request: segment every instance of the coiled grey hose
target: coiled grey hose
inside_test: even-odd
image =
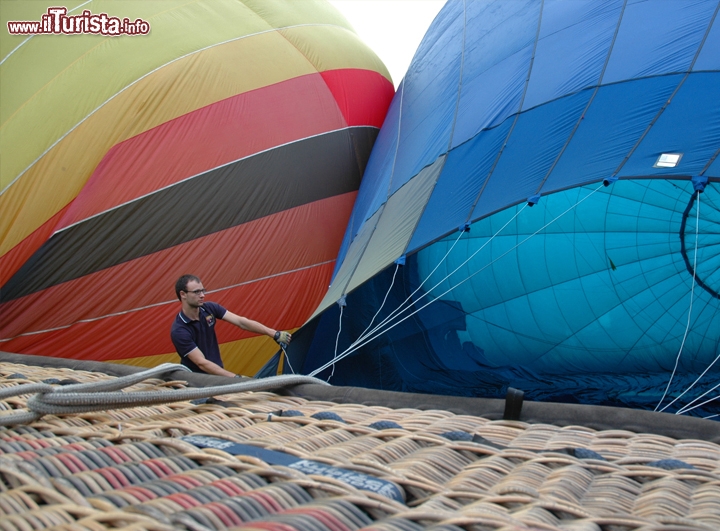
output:
[[[330,385],[322,380],[313,377],[301,375],[283,375],[261,379],[245,380],[238,383],[220,386],[162,391],[149,391],[125,393],[117,391],[147,379],[176,370],[190,371],[182,365],[166,363],[149,370],[111,380],[81,384],[74,384],[58,388],[48,384],[38,383],[0,389],[0,400],[15,396],[38,393],[27,401],[28,410],[7,415],[0,415],[0,426],[26,424],[38,419],[47,414],[74,414],[118,408],[136,407],[211,397],[215,395],[254,391],[266,391],[294,385],[311,383],[315,384]]]

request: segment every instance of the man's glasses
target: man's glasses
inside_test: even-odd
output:
[[[186,293],[192,293],[197,296],[201,295],[199,294],[204,294],[208,291],[205,289],[196,289],[198,290],[193,290],[191,291],[185,290]]]

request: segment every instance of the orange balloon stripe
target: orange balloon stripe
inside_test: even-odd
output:
[[[180,308],[180,303],[176,300],[166,302],[160,306],[143,309],[96,321],[78,323],[72,327],[39,334],[20,337],[6,343],[0,343],[2,350],[12,352],[81,360],[110,361],[174,351],[169,334],[172,322]],[[208,299],[219,303],[235,313],[254,319],[274,328],[291,329],[299,327],[319,302],[330,279],[334,263],[328,263],[240,286],[209,295]],[[255,336],[225,322],[218,325],[218,339],[222,343]]]
[[[163,304],[175,300],[174,283],[181,274],[192,273],[200,276],[209,290],[250,282],[257,279],[335,261],[356,193],[352,192],[308,204],[222,231],[91,274],[3,304],[0,308],[6,317],[0,324],[0,350],[13,351],[9,345],[17,343],[7,340],[22,334],[71,326],[85,320],[101,318],[129,310]],[[318,292],[325,293],[327,283]]]

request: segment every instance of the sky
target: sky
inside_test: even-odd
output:
[[[362,40],[366,44],[374,51],[388,68],[396,88],[404,76],[418,47],[431,23],[447,0],[329,0],[348,20]]]

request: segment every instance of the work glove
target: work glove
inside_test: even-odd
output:
[[[276,331],[274,338],[275,341],[282,346],[285,346],[289,344],[292,338],[291,334],[286,331]]]

